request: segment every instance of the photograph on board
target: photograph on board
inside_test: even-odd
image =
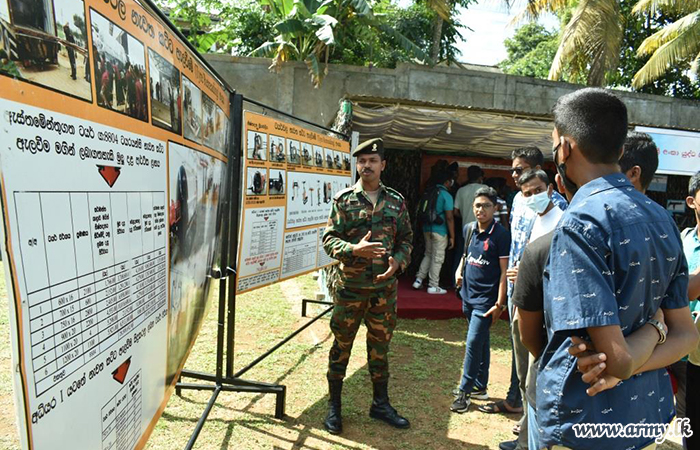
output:
[[[98,105],[130,116],[142,120],[147,121],[147,104],[145,60],[145,48],[143,44],[121,28],[95,11],[91,10],[91,22],[94,62],[94,75]]]
[[[0,73],[16,77],[72,96],[91,101],[90,68],[84,3],[80,0],[0,0]]]
[[[303,165],[308,166],[313,166],[314,162],[313,161],[313,152],[312,145],[307,143],[302,143],[302,148],[301,157]]]
[[[190,140],[201,144],[202,108],[202,94],[200,89],[185,76],[182,76],[182,81],[184,105],[183,109],[184,131],[184,137]]]
[[[324,167],[324,151],[323,147],[313,145],[313,157],[314,165],[317,167]]]
[[[343,166],[342,156],[343,156],[342,152],[338,151],[334,151],[333,164],[333,168],[337,170],[342,170]]]
[[[218,247],[220,230],[218,224],[219,200],[224,163],[210,156],[175,143],[169,142],[170,234],[171,299],[169,317],[168,371],[167,378],[168,385],[183,363],[207,310],[207,305],[214,303],[208,299],[210,284],[209,269],[217,266],[219,256]]]
[[[225,148],[227,128],[227,119],[222,110],[216,105],[212,99],[205,94],[202,95],[203,113],[203,136],[204,144],[212,149],[225,154]]]
[[[266,168],[251,167],[247,168],[246,185],[246,196],[258,196],[267,194],[267,172]]]
[[[277,136],[270,135],[270,149],[269,154],[271,162],[277,162],[282,163],[286,161],[287,159],[285,138]]]
[[[334,167],[334,152],[332,149],[324,148],[324,167],[328,169],[333,169]]]
[[[156,52],[149,48],[148,50],[149,60],[149,80],[151,103],[151,117],[153,125],[157,126],[181,135],[182,100],[181,96],[180,79],[180,71],[172,64]]]
[[[248,131],[247,136],[247,158],[254,160],[267,160],[267,134],[255,132],[256,131]]]
[[[285,194],[286,174],[285,170],[275,169],[270,169],[269,187],[269,191],[270,195],[281,195]]]
[[[291,140],[287,140],[288,152],[288,163],[295,164],[301,164],[301,145],[299,141]]]

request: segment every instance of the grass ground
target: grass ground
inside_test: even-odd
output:
[[[332,341],[326,317],[313,325],[246,374],[245,379],[285,384],[287,388],[286,419],[274,419],[274,395],[221,393],[195,446],[199,449],[453,449],[496,449],[500,441],[513,439],[511,431],[517,417],[479,413],[474,407],[466,414],[453,414],[448,410],[452,399],[450,393],[460,376],[464,347],[465,321],[457,319],[448,321],[400,320],[392,342],[390,395],[394,406],[412,421],[411,430],[395,430],[369,418],[367,414],[371,398],[371,385],[367,371],[364,345],[365,329],[361,328],[349,366],[343,396],[344,432],[342,436],[332,436],[323,429],[322,422],[326,409],[326,387],[325,376],[328,351]],[[310,276],[304,276],[239,296],[236,312],[235,368],[242,368],[308,320],[300,316],[302,298],[315,298],[316,285]],[[209,393],[184,391],[182,397],[172,396],[147,445],[148,449],[178,449],[184,447],[209,398]],[[7,308],[3,305],[0,309],[0,448],[15,449],[18,445],[14,422],[10,368],[9,326]],[[504,399],[510,372],[510,347],[506,322],[500,321],[492,331],[492,358],[489,394],[496,399]],[[214,372],[215,367],[216,309],[212,307],[186,365],[189,369]],[[4,276],[0,275],[0,298],[5,295]],[[661,448],[668,450],[681,448],[672,444]],[[319,306],[308,314],[321,310]]]

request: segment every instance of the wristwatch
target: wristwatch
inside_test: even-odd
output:
[[[659,340],[658,340],[657,344],[662,344],[666,341],[667,335],[667,333],[663,325],[658,321],[654,319],[649,319],[646,324],[649,324],[656,328],[656,329],[659,334]]]

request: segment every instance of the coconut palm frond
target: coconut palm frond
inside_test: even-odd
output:
[[[682,32],[656,49],[649,60],[635,75],[632,81],[633,88],[639,88],[657,79],[662,76],[672,67],[683,61],[687,61],[694,57],[697,62],[697,55],[700,50],[700,22],[696,22],[694,26],[688,26],[684,27]]]
[[[602,85],[605,73],[617,66],[619,58],[619,47],[623,33],[622,25],[623,21],[618,0],[581,0],[563,32],[560,45],[554,58],[549,75],[550,80],[560,80],[565,68],[569,68],[572,76],[577,77],[583,74],[578,71],[587,70],[588,85]]]
[[[427,6],[431,9],[446,21],[449,22],[451,21],[451,14],[450,3],[446,0],[427,0]]]
[[[668,25],[645,39],[637,50],[637,56],[645,56],[653,53],[667,43],[673,40],[690,29],[697,27],[700,22],[700,10],[683,17],[675,22]]]
[[[511,22],[511,24],[526,21],[535,21],[541,14],[548,12],[556,12],[565,8],[571,3],[571,0],[527,0],[527,4],[523,10],[519,13],[516,16]],[[510,6],[509,2],[506,3]]]
[[[643,13],[653,14],[660,12],[679,14],[687,14],[700,9],[700,0],[639,0],[635,5],[632,11],[635,14],[645,14]]]
[[[690,69],[691,73],[695,75],[695,77],[700,77],[700,53],[698,53],[691,64]]]

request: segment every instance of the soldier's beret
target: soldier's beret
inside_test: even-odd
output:
[[[361,154],[377,154],[383,157],[384,154],[383,141],[381,138],[375,138],[366,141],[358,145],[352,153],[352,156],[357,156]]]

